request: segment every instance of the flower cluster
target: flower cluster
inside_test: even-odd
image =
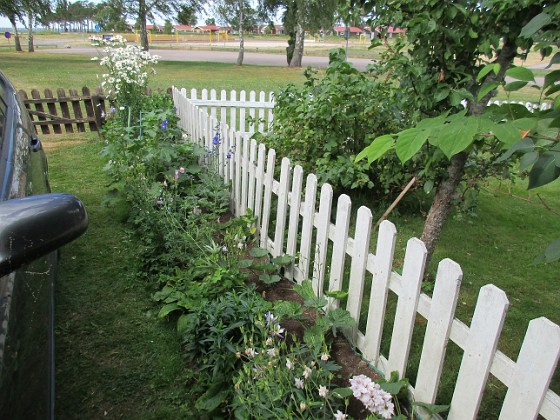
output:
[[[381,416],[382,418],[389,419],[394,415],[394,407],[391,394],[388,393],[382,390],[378,384],[374,382],[368,377],[364,375],[359,375],[349,379],[354,397],[361,401],[370,412]]]
[[[99,61],[100,65],[107,68],[108,72],[103,74],[102,86],[106,91],[108,98],[124,106],[132,106],[135,98],[145,90],[148,80],[149,72],[156,73],[154,68],[147,70],[148,67],[157,64],[159,57],[142,50],[139,46],[126,44],[126,39],[118,35],[114,35],[111,39],[105,39],[98,37],[92,37],[91,40],[92,45],[103,48],[104,56],[101,58],[95,57],[91,60]]]

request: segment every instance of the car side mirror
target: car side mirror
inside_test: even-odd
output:
[[[0,203],[0,276],[5,275],[32,261],[53,251],[77,238],[87,230],[88,218],[85,208],[80,200],[73,195],[55,193],[8,200]]]

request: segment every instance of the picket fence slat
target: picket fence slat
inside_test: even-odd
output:
[[[304,172],[300,166],[291,167],[287,159],[282,159],[279,182],[274,177],[276,158],[275,151],[246,138],[252,131],[267,132],[274,117],[272,111],[274,95],[241,91],[221,92],[219,100],[212,100],[212,94],[202,90],[200,99],[196,90],[190,90],[191,99],[187,98],[187,89],[173,93],[181,123],[191,141],[208,146],[213,129],[220,123],[220,130],[228,132],[218,153],[233,155],[231,159],[219,158],[228,168],[223,171],[224,181],[231,183],[232,207],[239,217],[247,207],[253,209],[256,219],[258,243],[276,256],[286,254],[294,257],[294,263],[285,270],[285,276],[297,282],[311,278],[315,293],[341,290],[347,282],[347,309],[358,324],[365,325],[365,332],[356,327],[344,333],[366,359],[388,376],[396,369],[401,377],[406,374],[412,338],[417,320],[426,326],[418,340],[422,346],[416,380],[408,388],[416,400],[428,403],[434,402],[437,395],[449,341],[454,342],[463,352],[448,416],[449,419],[476,419],[489,374],[493,375],[508,388],[501,410],[501,418],[534,418],[538,414],[547,419],[560,419],[560,397],[548,388],[557,365],[560,351],[560,327],[545,318],[531,321],[516,363],[496,348],[509,302],[504,292],[492,285],[481,288],[470,327],[454,317],[462,275],[459,265],[448,259],[442,260],[438,267],[432,298],[421,292],[420,287],[424,269],[425,247],[419,240],[413,239],[408,242],[402,276],[392,270],[396,239],[396,227],[386,220],[380,223],[375,255],[369,251],[372,223],[371,211],[364,207],[358,209],[354,237],[348,235],[352,205],[350,198],[343,194],[338,198],[334,225],[330,220],[332,209],[332,188],[326,184],[321,187],[321,198],[317,197],[317,176],[307,173],[303,187]],[[396,305],[388,352],[381,353],[389,292],[396,297]],[[362,307],[364,289],[372,282],[368,308]],[[329,298],[326,310],[334,310],[340,305],[337,299]],[[268,237],[272,214],[277,218],[273,238]],[[360,323],[360,314],[364,314],[367,309],[365,322]],[[253,122],[249,127],[247,115]],[[213,114],[212,107],[220,110]]]
[[[504,292],[493,285],[488,285],[481,288],[464,350],[465,353],[459,371],[449,413],[449,419],[471,419],[476,417],[479,408],[492,361],[495,352],[509,302]]]
[[[375,257],[372,283],[366,330],[366,343],[363,352],[364,356],[369,360],[375,360],[378,358],[380,349],[386,310],[387,297],[389,290],[389,282],[392,268],[393,258],[396,241],[396,227],[390,222],[385,220],[380,224]]]
[[[286,248],[286,254],[295,258],[297,251],[298,228],[299,226],[300,214],[303,184],[303,170],[300,165],[296,165],[293,171],[292,188],[289,199],[290,206],[290,210],[288,226],[288,234]],[[294,262],[292,262],[285,272],[286,277],[292,281],[294,278]]]
[[[333,194],[333,188],[328,184],[324,184],[321,189],[319,204],[319,211],[317,215],[315,255],[313,261],[312,282],[315,293],[319,296],[323,296],[324,292],[324,280],[325,276],[329,233]]]
[[[515,417],[526,419],[536,418],[551,380],[553,369],[557,364],[560,353],[560,327],[545,318],[531,320],[517,360],[515,371],[508,389],[500,415],[501,420],[511,419]],[[527,378],[526,371],[534,371],[533,375]],[[521,394],[526,398],[518,398]]]
[[[338,197],[333,243],[333,247],[330,267],[329,292],[334,292],[341,291],[344,276],[344,272],[346,252],[346,245],[348,237],[351,213],[351,200],[349,196],[343,194]],[[339,307],[339,303],[338,299],[329,297],[327,309],[333,310]]]
[[[438,386],[445,358],[445,353],[458,298],[462,277],[462,271],[459,265],[450,259],[444,259],[439,263],[437,273],[433,295],[431,301],[430,311],[419,365],[415,389],[415,396],[421,401],[428,403],[434,403],[437,395]]]

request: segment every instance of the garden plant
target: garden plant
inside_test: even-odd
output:
[[[268,251],[255,247],[255,219],[250,211],[238,219],[230,216],[228,187],[217,174],[216,150],[221,144],[220,131],[213,133],[210,148],[201,148],[190,143],[182,135],[171,98],[160,94],[146,96],[139,87],[145,87],[146,79],[138,83],[131,81],[139,72],[123,73],[113,59],[101,59],[100,63],[110,68],[105,80],[116,86],[103,132],[106,143],[102,153],[108,161],[105,170],[112,176],[112,189],[106,200],[107,205],[125,202],[129,209],[128,220],[135,230],[141,245],[140,253],[143,264],[141,275],[156,302],[160,303],[159,317],[176,323],[176,330],[183,342],[182,351],[188,364],[198,374],[192,380],[197,399],[194,407],[199,415],[242,418],[372,418],[404,418],[414,410],[400,403],[399,397],[406,393],[407,380],[380,381],[378,375],[356,375],[350,382],[336,374],[341,368],[333,358],[331,344],[340,331],[355,325],[348,312],[342,309],[325,312],[326,298],[316,296],[309,281],[293,286],[300,300],[270,302],[263,297],[263,292],[280,281],[283,268],[292,263],[288,257],[271,258]],[[303,334],[297,335],[281,325],[291,320],[305,326]],[[145,62],[153,62],[145,52],[137,51]],[[364,403],[352,408],[351,399]],[[106,53],[115,56],[110,46]],[[126,59],[135,60],[134,52]]]

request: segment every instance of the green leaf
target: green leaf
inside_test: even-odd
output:
[[[355,320],[352,317],[350,313],[346,310],[341,308],[336,309],[328,312],[329,313],[325,316],[331,325],[336,336],[336,329],[353,328],[356,324]]]
[[[292,318],[297,319],[303,315],[303,310],[301,304],[297,302],[291,301],[277,301],[274,305],[274,314],[281,319],[286,318]]]
[[[269,254],[268,250],[267,250],[263,248],[254,248],[250,251],[249,255],[256,258],[261,258],[266,256]]]
[[[522,139],[521,132],[509,121],[501,124],[496,124],[492,129],[493,134],[495,135],[498,140],[506,145],[511,145],[517,142]]]
[[[262,274],[259,276],[259,280],[268,285],[276,283],[280,281],[281,279],[281,277],[279,275],[275,274],[270,275],[268,274]]]
[[[406,388],[408,385],[408,380],[406,379],[402,379],[396,382],[384,382],[379,384],[381,388],[382,389],[387,392],[393,395],[398,395],[401,390]]]
[[[547,184],[557,179],[560,175],[560,166],[557,165],[557,159],[560,159],[560,152],[544,152],[539,158],[529,173],[529,182],[528,189],[536,188]]]
[[[539,156],[538,152],[533,151],[525,154],[521,157],[520,162],[519,171],[524,171],[528,168],[533,164],[535,163]]]
[[[320,309],[326,306],[328,302],[326,298],[323,296],[319,296],[313,295],[313,297],[308,298],[304,300],[304,305],[310,308],[313,308]]]
[[[327,291],[329,292],[325,292],[325,295],[332,298],[339,299],[343,299],[347,297],[348,296],[348,292],[346,291]]]
[[[443,127],[440,133],[440,138],[445,140],[440,141],[439,147],[448,158],[450,158],[456,154],[461,152],[471,145],[473,142],[478,130],[478,123],[477,119],[468,117],[453,124],[449,124]]]
[[[439,405],[431,404],[420,402],[413,402],[412,405],[424,408],[429,414],[436,414],[444,412],[448,410],[449,409],[449,405]]]
[[[284,255],[282,256],[273,258],[271,261],[272,263],[277,265],[283,267],[290,265],[293,261],[293,257],[289,255]]]
[[[450,93],[450,89],[447,87],[443,89],[439,89],[436,93],[434,97],[434,99],[436,103],[441,101],[448,97]]]
[[[190,323],[191,317],[192,314],[183,314],[178,318],[176,328],[178,333],[181,334],[186,330]]]
[[[535,147],[533,140],[528,138],[525,138],[516,143],[512,146],[503,154],[495,161],[498,163],[502,162],[510,158],[514,153],[519,152],[524,153],[531,152]]]
[[[423,188],[425,193],[428,194],[431,192],[434,186],[434,182],[433,180],[429,180],[425,182]]]
[[[253,265],[253,261],[248,259],[244,259],[239,262],[239,268],[242,269],[251,267]]]
[[[315,297],[315,293],[312,286],[312,282],[309,280],[305,280],[299,285],[297,284],[293,286],[294,291],[300,295],[304,300],[307,299]]]
[[[555,70],[545,75],[544,81],[544,85],[543,86],[545,89],[553,85],[558,81],[560,80],[560,70]]]
[[[552,22],[551,16],[546,13],[540,13],[529,21],[522,29],[520,33],[520,37],[529,38],[533,36],[533,35],[544,27]]]
[[[226,399],[230,393],[229,388],[225,383],[220,382],[212,385],[196,402],[195,405],[198,410],[202,410],[210,412],[218,408]]]
[[[492,82],[494,83],[485,84],[479,92],[477,98],[479,101],[484,97],[490,92],[498,87],[501,84],[498,82]]]
[[[344,388],[336,388],[331,391],[331,394],[338,398],[347,398],[353,395],[353,391],[348,387]]]
[[[556,52],[549,63],[546,68],[550,68],[552,65],[560,63],[560,52]]]
[[[506,72],[506,76],[519,80],[528,82],[532,81],[533,82],[535,81],[533,72],[529,69],[524,67],[510,67]]]
[[[176,303],[171,303],[164,305],[160,310],[158,314],[158,315],[161,319],[162,318],[166,316],[170,313],[176,310],[183,309]]]
[[[394,141],[392,135],[384,135],[374,139],[371,144],[359,153],[355,159],[355,163],[367,157],[368,163],[372,163],[373,161],[377,160],[387,153],[391,149],[394,147]]]
[[[412,128],[402,131],[398,136],[396,147],[396,152],[398,157],[403,164],[416,154],[422,147],[425,143],[430,134],[430,130]]]
[[[508,92],[520,90],[528,84],[528,82],[524,81],[515,81],[505,85],[504,90]]]

